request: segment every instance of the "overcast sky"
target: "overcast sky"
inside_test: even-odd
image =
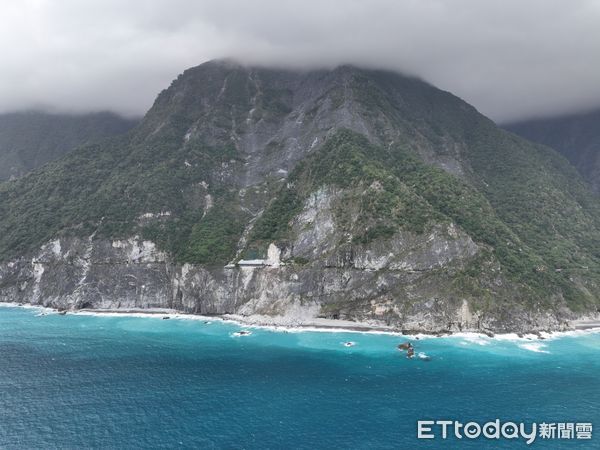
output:
[[[184,69],[214,58],[231,57],[252,63],[309,67],[350,63],[387,68],[417,75],[441,88],[457,94],[497,121],[581,110],[600,106],[600,0],[220,0],[0,0],[0,111],[37,108],[76,112],[108,109],[130,115],[144,114],[161,90]]]

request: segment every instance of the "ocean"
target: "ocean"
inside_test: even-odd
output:
[[[98,448],[305,449],[490,448],[526,448],[525,439],[460,439],[450,435],[444,441],[437,430],[435,439],[417,440],[417,420],[491,421],[537,423],[589,423],[600,427],[600,333],[579,333],[543,340],[511,338],[493,339],[472,335],[412,340],[418,357],[409,359],[395,347],[408,338],[394,335],[341,332],[287,332],[248,327],[218,320],[161,320],[161,316],[149,317],[42,314],[39,308],[4,307],[0,309],[0,449]],[[537,438],[531,448],[600,448],[600,428],[593,430],[591,440]],[[235,336],[241,329],[252,331],[249,335]]]

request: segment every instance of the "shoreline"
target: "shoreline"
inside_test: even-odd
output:
[[[194,320],[208,322],[217,320],[226,323],[231,323],[244,327],[266,329],[278,332],[319,332],[342,333],[377,334],[405,337],[407,339],[448,338],[453,337],[524,341],[537,341],[550,340],[562,337],[600,333],[600,320],[578,320],[572,321],[573,329],[562,331],[540,331],[524,333],[496,333],[492,334],[476,330],[456,332],[429,332],[414,330],[402,330],[389,326],[379,324],[320,318],[314,318],[309,321],[294,321],[280,316],[276,317],[259,315],[245,316],[233,314],[211,315],[201,315],[163,308],[143,309],[87,309],[63,311],[53,308],[25,303],[21,304],[4,302],[0,302],[0,307],[16,307],[30,309],[36,309],[53,314],[60,314],[107,317],[116,317],[161,318],[166,317],[177,320]]]

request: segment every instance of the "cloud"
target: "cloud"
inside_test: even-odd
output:
[[[144,113],[157,95],[179,72],[213,58],[232,57],[247,63],[297,67],[330,67],[344,63],[391,69],[420,76],[439,87],[459,95],[498,121],[575,111],[600,106],[600,0],[318,0],[127,0],[3,0],[0,4],[0,111],[35,108],[74,112],[107,109],[131,115]]]

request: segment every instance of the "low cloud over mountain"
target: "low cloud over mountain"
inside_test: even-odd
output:
[[[600,104],[600,86],[597,82],[600,71],[600,2],[589,0],[560,1],[556,0],[494,0],[483,2],[479,0],[390,0],[358,1],[260,0],[249,2],[226,0],[84,1],[8,0],[0,3],[0,55],[0,103],[2,111],[36,108],[71,112],[109,109],[132,116],[145,112],[161,88],[184,69],[215,57],[229,56],[249,63],[301,67],[333,66],[344,63],[393,69],[419,76],[466,99],[498,122],[586,109]]]

